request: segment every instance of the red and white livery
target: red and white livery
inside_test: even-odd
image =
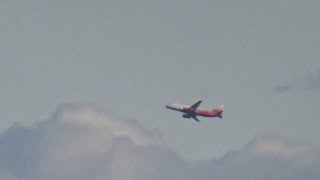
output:
[[[170,109],[182,112],[184,113],[182,117],[185,118],[192,118],[197,121],[199,121],[199,118],[198,120],[197,116],[210,117],[218,117],[222,119],[223,115],[222,114],[224,105],[223,104],[216,108],[212,110],[208,110],[198,109],[198,108],[202,101],[200,100],[191,106],[174,103],[167,104],[165,107],[169,109]]]

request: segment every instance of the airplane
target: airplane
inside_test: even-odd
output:
[[[221,120],[223,116],[222,114],[224,105],[223,104],[216,108],[212,110],[208,110],[198,109],[198,108],[202,101],[200,99],[199,101],[192,105],[191,106],[174,103],[167,104],[165,107],[172,110],[179,111],[185,114],[182,115],[183,118],[192,118],[197,121],[200,122],[200,121],[197,117],[197,116],[210,117],[219,117]]]

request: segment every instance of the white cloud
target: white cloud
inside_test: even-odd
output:
[[[85,180],[89,179],[106,180],[155,180],[170,179],[174,180],[213,179],[235,180],[260,179],[286,180],[319,179],[320,175],[317,168],[320,164],[320,156],[319,149],[315,146],[310,144],[294,143],[275,137],[268,137],[258,138],[237,151],[228,153],[223,158],[195,164],[183,160],[166,146],[158,132],[147,130],[141,127],[136,121],[123,118],[117,118],[90,106],[68,105],[62,105],[52,119],[38,123],[28,128],[16,124],[0,135],[0,179],[17,180],[58,180],[70,179]]]
[[[163,145],[163,142],[160,136],[157,132],[151,132],[144,129],[134,120],[128,120],[121,118],[116,119],[104,112],[90,106],[65,105],[64,104],[58,113],[57,112],[59,118],[57,120],[63,123],[69,123],[76,126],[90,127],[110,133],[115,137],[124,136],[129,137],[135,144],[144,145]]]
[[[283,158],[289,159],[303,157],[314,152],[311,151],[315,148],[312,145],[308,144],[299,144],[291,143],[282,139],[274,137],[264,137],[262,138],[257,138],[254,143],[252,147],[252,153],[258,156],[264,155],[269,156],[267,155],[273,156],[277,156]]]

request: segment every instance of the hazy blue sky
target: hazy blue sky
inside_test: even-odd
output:
[[[157,129],[162,135],[166,144],[176,152],[187,159],[207,159],[220,156],[232,150],[238,149],[259,136],[279,136],[303,142],[320,143],[319,119],[320,95],[320,2],[315,0],[300,1],[296,0],[205,0],[201,1],[181,0],[137,0],[133,1],[121,0],[60,0],[52,1],[30,0],[1,0],[0,5],[0,128],[3,133],[16,121],[27,125],[48,119],[61,103],[88,103],[110,111],[120,116],[138,120],[148,130]],[[190,104],[203,99],[202,108],[212,108],[221,103],[225,104],[224,120],[201,118],[201,123],[181,118],[181,114],[169,111],[163,106],[172,101]]]

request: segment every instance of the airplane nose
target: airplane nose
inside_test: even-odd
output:
[[[170,108],[170,105],[172,104],[168,104],[164,106],[167,108]]]

